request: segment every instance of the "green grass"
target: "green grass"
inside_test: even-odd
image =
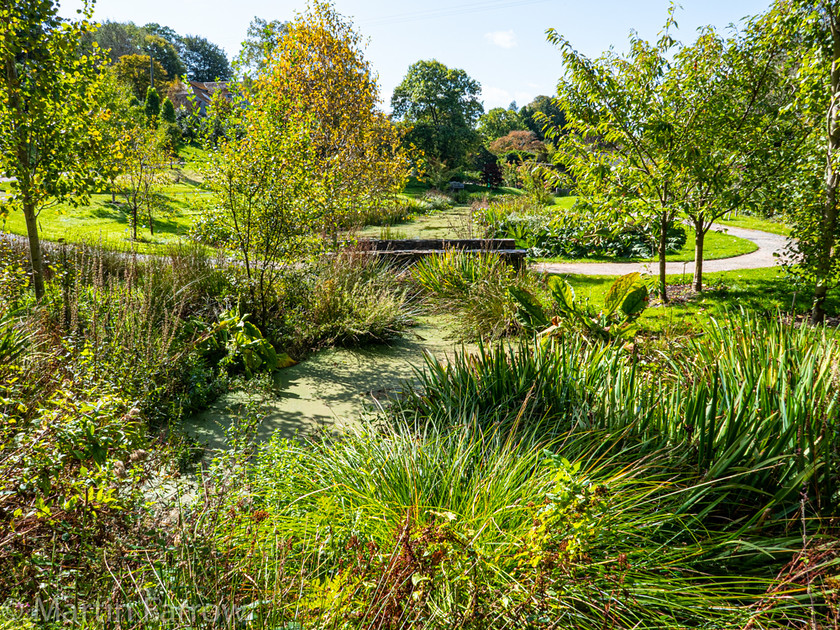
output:
[[[784,236],[789,236],[791,232],[791,228],[779,220],[769,219],[744,215],[738,215],[727,219],[718,220],[717,223],[728,226],[746,229],[757,230]]]
[[[488,189],[485,185],[465,184],[464,190],[469,193],[485,193],[492,197],[503,195],[520,195],[524,194],[522,190],[510,187],[501,187]],[[428,191],[432,189],[431,185],[422,181],[415,177],[410,177],[404,189],[405,194],[412,197],[420,197]]]
[[[704,274],[704,282],[710,289],[685,301],[681,300],[666,307],[661,306],[648,308],[639,319],[642,328],[656,332],[701,326],[712,318],[721,318],[727,313],[741,308],[764,315],[772,315],[778,312],[806,313],[810,308],[813,288],[796,282],[787,276],[782,269],[776,267],[709,273]],[[602,307],[607,290],[614,280],[614,276],[563,275],[574,288],[578,297],[589,300],[591,305],[598,310]],[[829,293],[827,311],[831,313],[840,311],[840,289]],[[682,284],[691,282],[691,274],[676,274],[667,276],[668,284]]]
[[[168,188],[166,194],[169,211],[153,213],[155,232],[154,237],[150,233],[145,218],[139,218],[137,243],[132,241],[127,211],[110,203],[110,195],[98,194],[93,196],[89,206],[74,208],[64,204],[53,206],[42,211],[38,220],[41,238],[48,241],[83,242],[101,243],[105,247],[119,249],[136,247],[139,253],[156,253],[180,241],[192,224],[197,211],[189,204],[201,194],[194,188],[180,185]],[[8,214],[2,228],[14,234],[25,235],[27,230],[22,212],[15,211]]]
[[[187,145],[179,148],[178,155],[183,162],[181,166],[170,171],[172,181],[161,189],[166,208],[153,213],[155,234],[151,235],[145,217],[139,217],[138,242],[131,241],[128,210],[119,204],[125,200],[117,194],[117,204],[111,204],[111,194],[92,194],[90,205],[75,207],[66,204],[59,204],[43,209],[38,218],[41,239],[48,241],[61,241],[73,243],[88,242],[100,243],[106,247],[116,249],[132,248],[141,253],[162,253],[170,246],[181,241],[193,222],[197,212],[194,202],[208,194],[200,188],[203,180],[200,171],[208,156],[205,150],[197,146]],[[13,234],[26,235],[25,219],[20,211],[12,211],[0,223],[0,228]],[[0,190],[8,190],[10,184],[2,183]]]

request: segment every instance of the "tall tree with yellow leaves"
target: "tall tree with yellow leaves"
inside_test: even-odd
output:
[[[306,114],[312,122],[311,141],[317,164],[313,174],[319,181],[322,230],[334,236],[339,229],[353,225],[364,210],[392,203],[397,193],[401,191],[407,176],[408,162],[401,148],[399,131],[378,107],[379,90],[375,76],[364,56],[362,40],[350,21],[337,13],[332,3],[325,0],[313,0],[307,10],[290,23],[255,83],[249,101],[262,108],[271,102],[281,102],[297,114]]]

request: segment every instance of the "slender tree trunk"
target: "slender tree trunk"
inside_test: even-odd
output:
[[[45,294],[44,274],[42,253],[38,231],[37,222],[37,217],[34,205],[31,201],[25,197],[23,205],[23,209],[27,230],[29,245],[30,260],[33,272],[33,284],[37,301],[41,301]]]
[[[151,236],[154,236],[154,229],[152,213],[150,208],[149,207],[148,214],[150,232]]]
[[[30,145],[23,126],[16,128],[16,145],[14,149],[17,155],[17,174],[18,185],[22,198],[22,206],[26,224],[29,243],[30,261],[33,271],[33,285],[37,301],[41,301],[45,293],[43,262],[37,223],[36,201],[33,197],[33,188],[30,157]],[[9,109],[22,117],[26,107],[17,91],[19,78],[15,60],[11,54],[7,54],[5,61],[5,77],[10,90],[9,103]]]
[[[697,292],[702,292],[703,288],[703,271],[704,241],[706,233],[704,226],[704,222],[701,220],[694,220],[695,238],[695,253],[694,260],[695,266],[693,280],[693,289]]]
[[[133,205],[132,210],[132,240],[137,242],[137,224],[138,216],[137,209],[136,205]]]
[[[831,99],[827,119],[827,150],[825,204],[822,212],[816,273],[817,281],[813,300],[810,320],[812,324],[822,323],[825,316],[824,304],[829,287],[829,278],[835,253],[835,236],[837,229],[838,214],[837,203],[837,190],[840,183],[840,175],[835,168],[834,161],[840,150],[840,85],[840,31],[838,31],[837,16],[830,13],[829,20],[833,44],[833,60],[831,68]],[[833,7],[828,10],[834,13]]]
[[[667,239],[667,230],[670,223],[667,212],[662,212],[660,216],[660,230],[658,246],[658,253],[661,301],[665,304],[669,303],[669,299],[667,294],[666,271]]]

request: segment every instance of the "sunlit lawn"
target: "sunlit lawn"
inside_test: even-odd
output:
[[[806,313],[810,308],[813,288],[788,277],[783,269],[774,267],[755,269],[708,273],[704,275],[704,283],[709,289],[701,294],[690,297],[687,301],[679,300],[668,306],[656,306],[647,309],[639,320],[643,328],[658,331],[679,327],[696,326],[706,318],[720,318],[727,310],[737,311],[741,308],[750,311],[771,316],[780,311],[787,312]],[[578,299],[588,300],[591,306],[597,310],[602,309],[605,293],[615,278],[610,276],[563,275],[574,288]],[[835,290],[829,294],[828,312],[838,312],[840,308],[840,291]],[[691,274],[668,275],[668,284],[682,284],[691,282]],[[650,278],[652,286],[656,279]]]

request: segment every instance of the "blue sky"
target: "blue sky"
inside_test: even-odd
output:
[[[577,50],[594,57],[611,46],[623,51],[631,29],[650,39],[655,38],[665,20],[669,0],[433,0],[401,2],[382,0],[334,0],[337,10],[352,19],[360,33],[370,41],[365,54],[379,75],[382,101],[387,106],[394,88],[402,80],[410,64],[418,60],[435,58],[448,66],[461,68],[482,84],[485,109],[507,105],[514,99],[521,107],[538,94],[553,94],[562,70],[559,54],[545,39],[545,30],[551,26],[569,39]],[[305,8],[305,0],[100,0],[95,4],[95,20],[133,21],[139,25],[156,21],[183,34],[199,34],[224,48],[230,58],[236,54],[252,17],[286,20]],[[722,29],[746,16],[766,11],[771,0],[685,0],[676,17],[680,27],[678,39],[690,41],[699,26],[710,24]],[[70,17],[81,4],[80,0],[61,0],[61,12]]]

